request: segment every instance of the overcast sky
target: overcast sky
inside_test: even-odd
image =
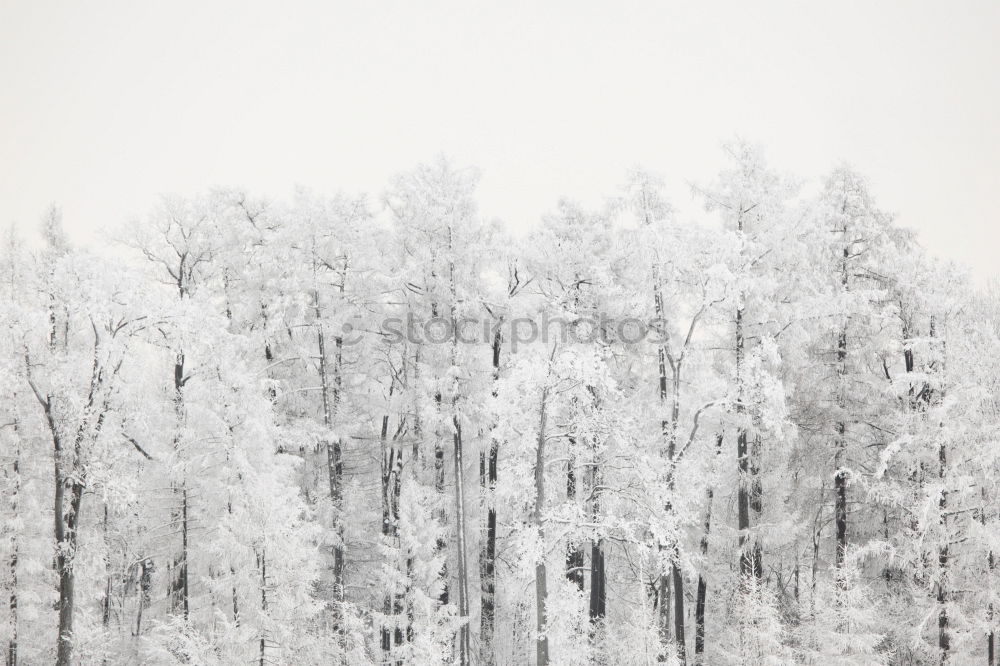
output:
[[[940,255],[969,264],[980,279],[997,273],[1000,170],[1000,3],[993,0],[948,2],[482,2],[197,2],[0,0],[0,222],[34,227],[49,202],[61,203],[70,232],[82,241],[99,242],[97,230],[146,211],[160,192],[190,193],[216,183],[283,197],[298,183],[321,190],[380,191],[390,175],[442,153],[483,170],[480,201],[484,212],[520,227],[534,223],[562,194],[590,204],[614,189],[630,165],[639,164],[665,175],[672,198],[683,206],[691,197],[686,181],[707,182],[722,163],[720,143],[737,134],[764,145],[774,166],[814,179],[839,162],[848,161],[869,177],[879,201]]]

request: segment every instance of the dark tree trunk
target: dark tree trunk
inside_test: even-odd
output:
[[[445,494],[445,453],[443,440],[440,431],[435,431],[434,466],[435,490],[439,500],[438,519],[443,531],[447,530],[448,522]],[[439,602],[442,606],[448,604],[450,599],[449,580],[449,574],[446,557],[442,565],[441,572],[442,588],[439,598]],[[437,553],[445,553],[447,548],[447,541],[443,533],[436,541],[435,549]],[[443,398],[439,389],[434,396],[437,413],[441,414]],[[438,314],[437,305],[432,303],[431,310],[432,318],[437,318]]]
[[[494,666],[496,662],[494,639],[495,631],[496,544],[497,530],[497,520],[496,509],[492,494],[496,489],[497,477],[498,444],[490,438],[488,452],[482,452],[480,459],[480,482],[481,492],[489,498],[485,501],[486,515],[485,536],[480,558],[480,576],[481,588],[480,661],[483,666]],[[492,396],[497,397],[496,381],[498,382],[502,344],[502,333],[498,324],[493,337],[492,348],[492,360],[494,387]]]
[[[56,662],[57,666],[71,666],[73,662],[73,631],[75,602],[75,570],[73,560],[77,546],[77,524],[84,486],[80,483],[59,479],[60,485],[68,485],[70,491],[69,510],[64,513],[61,506],[64,501],[64,492],[57,492],[59,507],[55,520],[61,525],[57,533],[57,546],[59,550],[56,560],[59,583],[59,595],[58,616],[59,630]]]
[[[268,612],[267,589],[267,575],[266,554],[262,551],[259,557],[261,601],[261,608],[262,616],[267,617]],[[265,649],[266,651],[266,629],[262,627],[259,643],[259,666],[265,666],[266,660]]]
[[[987,666],[996,666],[995,645],[995,640],[996,634],[994,626],[994,605],[990,603],[987,608],[986,617],[986,622],[989,629],[987,636]],[[994,552],[990,550],[987,557],[988,570],[992,578],[996,568],[996,564]],[[985,489],[984,488],[984,506],[981,515],[981,521],[984,526],[986,522],[985,495]]]
[[[595,538],[591,542],[590,592],[589,607],[589,615],[592,627],[604,619],[606,612],[606,584],[605,561],[601,538]],[[591,481],[592,495],[591,516],[592,520],[596,525],[600,516],[600,500],[601,472],[595,453],[595,457],[591,470]]]
[[[413,441],[411,449],[411,469],[410,476],[412,480],[417,481],[417,463],[421,460],[422,426],[419,391],[413,391]],[[406,642],[412,642],[414,637],[413,627],[414,615],[414,609],[410,592],[413,579],[413,552],[409,550],[406,554],[406,578],[407,582],[406,597],[406,609],[407,622],[405,636]],[[420,386],[420,361],[419,348],[414,350],[413,366],[414,386]]]
[[[182,525],[182,547],[180,565],[179,577],[183,614],[185,621],[189,619],[190,608],[189,597],[189,578],[188,573],[189,551],[189,501],[187,488],[185,486],[182,490],[181,525]]]
[[[736,313],[735,351],[736,361],[736,376],[738,399],[735,409],[740,422],[737,433],[737,454],[739,481],[737,492],[737,512],[740,555],[740,569],[741,577],[745,582],[751,577],[761,578],[762,574],[761,549],[755,538],[751,539],[751,513],[759,515],[762,508],[762,490],[759,475],[759,440],[755,437],[752,450],[748,443],[748,429],[743,420],[746,413],[743,369],[745,354],[744,311],[740,307]]]
[[[847,492],[848,478],[843,468],[846,445],[846,424],[843,412],[846,408],[844,392],[844,383],[846,375],[847,341],[847,324],[845,323],[839,334],[837,348],[837,405],[842,414],[836,424],[834,493],[835,499],[836,547],[835,563],[840,584],[844,585],[843,569],[848,545],[847,526]],[[841,270],[841,288],[845,294],[849,287],[848,263],[850,256],[849,246],[845,244],[842,254]],[[846,223],[843,232],[847,243],[847,228]],[[846,211],[846,200],[842,212]]]
[[[671,639],[672,624],[671,620],[672,600],[672,577],[666,574],[661,574],[658,579],[654,604],[657,614],[659,634],[664,651],[658,657],[658,662],[666,662],[668,658],[666,647]]]
[[[403,465],[403,451],[397,442],[399,434],[405,425],[401,422],[396,434],[390,440],[388,436],[389,415],[385,414],[382,419],[380,433],[382,452],[381,486],[382,524],[381,532],[386,541],[398,547],[400,511],[400,499]],[[390,663],[389,655],[394,645],[401,646],[404,642],[404,634],[399,619],[403,612],[405,590],[389,589],[385,595],[383,607],[385,616],[393,618],[392,626],[383,625],[380,631],[381,647],[386,654],[384,661]],[[395,381],[390,387],[389,395],[391,400],[395,386]]]
[[[604,618],[606,614],[606,585],[605,560],[601,540],[596,540],[591,543],[590,599],[589,606],[589,616],[592,623],[596,623]]]
[[[683,580],[679,565],[676,562],[672,567],[671,571],[674,594],[674,634],[678,659],[680,664],[683,666],[686,662],[685,620],[684,603]]]
[[[762,444],[760,435],[756,434],[750,446],[750,501],[751,525],[759,525],[763,511],[763,485],[761,477]],[[759,583],[763,577],[762,546],[759,536],[754,537],[752,547],[753,571]]]
[[[113,581],[111,573],[111,561],[110,544],[108,538],[108,508],[106,502],[103,508],[103,522],[102,522],[104,542],[106,551],[104,556],[105,566],[105,584],[104,597],[102,603],[102,626],[106,631],[109,625],[111,612],[111,602],[113,591]]]
[[[695,612],[695,664],[701,666],[703,657],[705,645],[705,615],[707,596],[707,581],[703,573],[698,575],[697,592]],[[714,492],[713,488],[710,484],[706,490],[706,510],[703,535],[700,541],[700,548],[702,556],[707,559],[708,554]],[[716,459],[721,454],[723,437],[720,433],[716,440]]]
[[[671,609],[671,595],[672,577],[665,572],[659,576],[654,604],[657,612],[657,621],[661,643],[665,649],[671,638],[671,623],[670,619]],[[665,348],[661,345],[657,348],[658,356],[658,386],[660,402],[665,408],[668,392],[667,367],[668,356]],[[657,320],[662,321],[664,316],[662,296],[659,283],[658,271],[654,269],[654,310]],[[665,440],[670,441],[670,421],[664,417],[661,421],[661,432]],[[667,656],[665,651],[658,656],[658,661],[666,661]],[[666,545],[661,543],[658,547],[662,551]],[[668,452],[668,459],[672,457],[672,452]],[[668,460],[668,464],[672,464],[672,460]],[[671,510],[668,505],[667,511]]]
[[[938,645],[940,652],[940,666],[946,666],[950,660],[950,624],[947,605],[949,585],[948,577],[949,557],[947,522],[945,513],[947,508],[947,492],[942,490],[939,505],[943,544],[939,547],[938,554],[939,578],[937,594],[938,612]],[[942,443],[939,447],[940,478],[944,481],[947,471],[947,447]]]
[[[11,631],[8,642],[6,666],[16,666],[18,658],[18,561],[20,549],[20,536],[16,531],[12,539],[10,556],[8,564],[10,577],[10,584],[9,607]],[[16,445],[12,469],[13,483],[10,505],[12,519],[16,521],[19,515],[19,505],[21,484],[20,473],[20,456],[21,452],[19,426],[15,417],[13,428]]]
[[[468,553],[466,539],[465,466],[461,419],[459,409],[459,387],[457,379],[453,379],[451,403],[453,437],[454,488],[457,563],[458,610],[460,624],[458,632],[459,666],[468,666],[472,657],[471,648],[469,617]],[[456,285],[454,263],[449,263],[450,311],[451,330],[456,333],[452,338],[450,363],[452,367],[458,367],[458,328],[457,309],[458,297]],[[448,227],[448,247],[452,247],[452,228]]]
[[[471,658],[471,647],[469,622],[468,571],[466,536],[466,524],[464,490],[464,467],[462,431],[457,412],[453,419],[454,468],[457,545],[458,590],[459,602],[458,611],[461,624],[459,628],[459,666],[468,666]]]
[[[392,537],[395,526],[393,521],[392,500],[392,480],[394,472],[395,458],[395,449],[388,446],[387,440],[388,432],[389,414],[382,416],[380,435],[382,450],[381,491],[382,518],[381,525],[381,533],[387,540]],[[383,663],[390,663],[390,654],[392,647],[392,635],[388,624],[383,624],[380,629],[380,645],[384,654],[382,659]],[[392,612],[394,591],[390,589],[385,594],[383,601],[383,612],[386,617],[392,617]],[[390,387],[390,398],[392,393],[392,387]]]
[[[439,436],[435,443],[434,458],[435,488],[442,505],[438,512],[438,520],[444,530],[448,527],[447,513],[443,505],[445,497],[445,477],[444,448]],[[442,565],[441,573],[442,585],[439,601],[440,605],[448,605],[450,597],[448,565],[446,559]],[[446,551],[447,545],[446,537],[442,535],[437,539],[435,547],[437,552],[442,553]],[[441,402],[441,395],[437,394],[435,399],[439,406]]]
[[[547,408],[548,388],[542,391],[534,473],[536,495],[533,516],[540,542],[544,544],[545,534],[543,518],[545,499],[545,486],[544,479]],[[536,564],[535,580],[536,586],[536,630],[538,634],[536,641],[536,666],[547,666],[549,662],[548,640],[546,635],[547,623],[547,592],[546,567],[543,555]]]
[[[337,544],[332,548],[334,597],[338,607],[334,614],[334,631],[341,634],[343,630],[341,615],[345,598],[343,575],[345,561],[343,543],[343,529],[340,517],[342,505],[342,485],[343,469],[341,440],[337,437],[325,443],[327,458],[327,472],[331,502],[334,512],[334,522],[332,527],[337,536]],[[325,336],[321,322],[317,336],[319,356],[319,368],[324,427],[329,431],[333,426],[338,414],[341,397],[341,378],[343,341],[340,336],[335,337],[335,344],[332,385],[329,377]],[[321,315],[317,309],[317,319]]]
[[[58,624],[56,666],[73,666],[73,628],[75,577],[72,561],[77,546],[76,525],[82,499],[83,485],[78,481],[72,481],[72,476],[63,473],[64,456],[70,452],[64,450],[63,443],[53,412],[51,396],[44,396],[31,384],[36,397],[42,407],[53,445],[53,480],[54,484],[53,507],[53,523],[56,546],[55,568],[58,579]],[[72,463],[74,468],[79,458],[79,440]],[[70,490],[69,507],[66,506],[66,489]]]
[[[566,577],[582,593],[585,588],[585,578],[584,567],[585,557],[582,545],[571,541],[567,548],[566,563]],[[568,503],[575,504],[577,497],[577,480],[575,470],[575,459],[572,453],[567,464],[567,481],[566,490]],[[576,443],[574,438],[569,439],[572,448]]]
[[[176,572],[176,576],[170,584],[171,594],[171,608],[175,613],[179,607],[185,620],[189,617],[188,549],[188,496],[186,486],[186,479],[182,478],[178,489],[175,485],[174,492],[180,494],[180,515],[175,514],[175,519],[179,521],[181,534],[181,553],[174,559],[173,567]],[[185,357],[183,353],[178,353],[175,362],[173,375],[174,381],[174,405],[179,429],[183,420],[183,388],[186,382],[185,371]],[[179,434],[175,436],[174,444],[175,450],[179,445]]]
[[[842,417],[836,424],[835,461],[836,470],[834,480],[835,504],[836,543],[835,564],[841,578],[847,549],[847,475],[843,468],[844,460],[844,451],[846,447],[846,424]],[[847,351],[847,335],[845,330],[839,335],[837,352],[838,366],[837,372],[841,382],[846,372],[845,362]],[[838,397],[839,406],[843,409],[843,399]],[[842,392],[842,387],[838,387],[838,393]]]

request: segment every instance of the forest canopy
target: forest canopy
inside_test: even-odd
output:
[[[656,174],[633,169],[592,209],[563,199],[528,232],[517,236],[477,208],[477,171],[436,160],[398,175],[376,197],[300,190],[284,201],[219,187],[191,196],[170,196],[107,239],[111,254],[71,245],[58,207],[44,214],[38,248],[10,228],[0,248],[0,640],[7,664],[140,664],[697,665],[907,665],[996,663],[996,559],[1000,513],[1000,300],[925,248],[878,205],[863,175],[839,166],[811,189],[768,165],[758,147],[737,141],[726,146],[727,167],[693,192],[712,223],[692,222],[676,211]]]

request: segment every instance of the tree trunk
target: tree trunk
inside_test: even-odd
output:
[[[455,510],[457,561],[458,613],[460,622],[458,639],[459,657],[459,666],[468,666],[472,657],[471,648],[469,618],[468,557],[466,539],[465,468],[461,420],[459,410],[459,387],[457,377],[452,380],[451,406],[452,410],[453,444],[455,496]],[[452,368],[458,366],[458,327],[456,310],[458,298],[455,279],[455,268],[453,262],[449,266],[449,282],[451,299],[450,308],[451,329],[453,333],[450,359]],[[449,247],[452,247],[452,228],[448,227]]]
[[[664,648],[668,645],[671,637],[671,624],[670,620],[671,608],[672,577],[666,573],[660,575],[656,590],[655,603],[660,640]],[[665,410],[668,392],[667,365],[668,358],[666,349],[661,345],[657,348],[658,356],[658,385],[660,402]],[[664,316],[662,296],[659,283],[658,271],[654,268],[654,310],[657,320],[662,321]],[[671,441],[671,434],[670,421],[664,417],[661,421],[661,433],[666,440]],[[668,660],[665,651],[659,655],[658,660],[662,662]],[[668,465],[672,464],[672,451],[667,451]],[[662,543],[658,547],[661,551],[666,547]],[[671,509],[667,505],[667,513]]]
[[[590,600],[589,605],[589,616],[592,624],[602,621],[606,614],[606,586],[605,559],[602,547],[602,541],[598,539],[591,542]]]
[[[842,466],[844,462],[844,451],[846,447],[846,424],[842,416],[835,426],[836,433],[835,450],[835,465],[836,469],[834,480],[835,502],[836,543],[835,564],[838,571],[838,577],[842,579],[843,575],[842,570],[846,556],[847,546],[847,475]],[[842,383],[846,371],[845,362],[847,350],[846,327],[839,336],[837,353],[838,365],[837,374]],[[844,407],[842,397],[838,397],[838,405],[842,410]],[[842,393],[842,387],[838,387],[838,396]]]
[[[9,599],[10,625],[6,666],[17,666],[18,652],[18,563],[20,548],[20,536],[16,530],[12,535],[11,542],[11,554],[8,562],[11,584]],[[16,522],[19,516],[19,505],[21,485],[20,472],[20,457],[21,453],[19,425],[16,416],[12,424],[15,441],[14,459],[12,468],[13,482],[10,505],[12,520]]]
[[[108,630],[111,612],[111,602],[113,590],[113,581],[111,571],[111,553],[110,544],[108,538],[108,507],[105,501],[103,509],[103,520],[102,524],[105,549],[104,561],[105,563],[105,584],[104,597],[102,603],[102,626],[106,632]]]
[[[189,551],[189,501],[187,487],[182,487],[182,512],[181,516],[182,524],[182,548],[180,566],[180,576],[182,600],[183,617],[186,622],[189,618],[190,609],[189,598],[189,578],[188,573]]]
[[[382,452],[381,487],[382,521],[381,531],[387,546],[393,545],[398,549],[403,452],[397,441],[404,424],[401,422],[396,434],[390,440],[388,436],[389,413],[382,417],[380,433],[380,441]],[[404,642],[404,635],[399,619],[403,612],[405,590],[395,589],[395,584],[390,583],[391,588],[385,594],[383,608],[385,616],[394,618],[390,632],[390,625],[383,625],[380,630],[382,651],[386,653],[384,661],[390,664],[389,655],[394,644],[400,647]],[[391,400],[396,384],[394,379],[390,385],[389,396]],[[409,559],[406,564],[409,569]]]
[[[938,645],[940,652],[940,666],[946,666],[950,659],[950,625],[947,605],[949,593],[948,578],[949,554],[947,524],[945,513],[947,506],[947,492],[942,490],[939,505],[942,536],[943,542],[938,551],[939,580],[937,593],[938,613]],[[947,449],[943,442],[939,447],[940,478],[944,481],[947,471]]]
[[[59,526],[56,537],[58,551],[56,559],[59,582],[58,623],[57,666],[71,666],[73,662],[73,632],[75,601],[75,569],[73,561],[77,546],[77,535],[76,531],[84,486],[78,482],[72,482],[59,478],[60,487],[68,484],[70,492],[69,511],[63,511],[64,495],[63,491],[57,492],[57,502],[59,507],[56,512],[56,521]]]
[[[544,545],[545,535],[543,516],[545,500],[545,488],[544,477],[547,409],[548,387],[542,390],[534,476],[536,496],[533,516],[540,542]],[[547,601],[546,568],[543,551],[536,565],[535,581],[536,585],[536,666],[547,666],[549,662],[548,641],[546,634],[547,626],[546,607]]]
[[[484,451],[480,457],[480,485],[482,494],[489,497],[485,502],[486,516],[485,537],[480,556],[480,578],[481,588],[480,661],[483,666],[494,666],[496,662],[494,639],[495,631],[496,544],[497,528],[497,516],[492,494],[496,489],[497,477],[498,444],[490,437],[488,453]],[[497,396],[496,382],[498,381],[502,343],[502,333],[498,324],[494,333],[492,345],[493,389],[493,398]]]
[[[471,658],[470,631],[469,623],[468,574],[464,485],[464,463],[461,425],[457,413],[453,417],[454,464],[457,546],[458,590],[459,602],[458,611],[461,624],[459,628],[459,666],[468,666]]]
[[[585,574],[584,569],[585,555],[582,545],[571,541],[567,548],[566,561],[566,574],[568,581],[582,593],[585,588]],[[568,503],[575,504],[577,499],[577,480],[575,470],[575,458],[571,452],[567,467],[567,481],[566,490]],[[569,437],[570,446],[574,447],[576,443],[575,438]]]
[[[759,439],[755,437],[752,449],[748,444],[748,430],[744,420],[746,412],[743,370],[745,355],[744,311],[742,307],[736,311],[735,353],[736,359],[736,378],[738,397],[735,409],[739,423],[737,434],[737,454],[739,479],[737,504],[741,578],[745,581],[750,577],[762,578],[760,544],[750,538],[751,520],[751,512],[758,516],[761,511],[762,492],[759,477]]]
[[[332,548],[334,598],[339,607],[334,614],[334,632],[343,633],[343,622],[339,615],[343,613],[345,594],[343,576],[345,560],[343,542],[343,529],[340,518],[340,513],[342,506],[342,483],[343,469],[341,440],[338,436],[325,443],[327,455],[327,472],[331,502],[334,513],[334,521],[332,527],[337,537],[337,543]],[[332,428],[339,410],[341,395],[341,377],[343,341],[341,336],[335,336],[335,349],[332,391],[328,371],[325,335],[321,321],[318,321],[318,334],[319,368],[324,426],[328,433]],[[317,320],[321,315],[317,304]]]
[[[181,551],[178,557],[174,559],[173,565],[177,573],[175,579],[170,583],[171,599],[171,610],[175,612],[179,606],[185,620],[189,618],[188,547],[188,495],[186,487],[186,471],[184,471],[179,488],[175,486],[174,491],[176,495],[179,491],[181,503],[179,519],[181,531]],[[183,353],[177,353],[174,368],[174,403],[178,429],[184,420],[183,405],[183,387],[186,382],[185,373],[185,357]],[[174,449],[178,448],[179,444],[180,432],[174,438]]]
[[[995,640],[996,634],[994,626],[994,613],[995,611],[993,603],[989,603],[986,610],[986,624],[989,629],[987,636],[987,666],[996,666],[995,647]],[[989,574],[992,579],[996,568],[996,564],[994,552],[990,550],[987,557],[987,562]],[[982,525],[985,526],[986,522],[986,488],[982,489],[984,505],[980,515]]]
[[[417,476],[418,472],[417,465],[421,459],[422,427],[420,399],[419,389],[412,392],[413,398],[413,441],[411,449],[411,468],[410,477],[412,481],[417,482]],[[413,598],[411,593],[413,577],[413,565],[414,559],[412,549],[406,553],[406,578],[407,582],[406,597],[406,608],[407,622],[405,636],[406,642],[412,642],[414,637],[413,626],[414,617]],[[414,386],[420,386],[420,361],[419,348],[414,350],[413,365]]]
[[[441,505],[438,511],[438,520],[443,530],[447,529],[448,523],[447,512],[444,506],[445,498],[445,477],[444,448],[439,434],[435,442],[434,459],[435,489]],[[444,559],[441,570],[442,588],[439,598],[439,602],[442,606],[448,604],[450,599],[449,578],[447,559]],[[447,547],[447,540],[443,534],[436,540],[435,549],[436,553],[444,553]],[[435,395],[435,400],[439,407],[441,403],[441,393]]]
[[[396,526],[393,519],[393,480],[396,462],[395,458],[396,452],[395,447],[389,446],[387,441],[388,433],[389,414],[384,414],[381,422],[380,437],[382,461],[381,480],[381,494],[382,514],[381,533],[387,542],[393,537]],[[392,636],[389,624],[383,623],[380,629],[380,644],[383,654],[382,663],[390,663],[390,655],[392,648]],[[385,592],[383,602],[383,613],[387,618],[392,616],[394,592],[392,588]],[[395,385],[393,381],[390,387],[390,399]]]
[[[697,586],[697,592],[695,614],[695,666],[701,666],[705,647],[705,614],[707,595],[707,580],[703,574],[699,574]],[[700,550],[707,563],[714,491],[713,486],[709,485],[706,490],[706,509],[703,535],[700,542]],[[719,434],[716,441],[716,459],[721,453],[723,441],[723,436]]]
[[[55,563],[58,580],[58,625],[56,666],[72,666],[73,656],[73,625],[75,580],[72,559],[76,549],[76,522],[82,498],[83,486],[78,482],[71,481],[72,476],[63,474],[64,454],[63,442],[53,413],[51,396],[44,396],[31,384],[36,397],[42,407],[53,445],[53,478],[54,484],[53,507],[53,522],[56,551]],[[65,493],[67,487],[70,491],[69,509],[67,512]]]
[[[604,619],[606,612],[606,580],[604,556],[601,539],[599,537],[591,541],[590,593],[589,608],[589,615],[592,633],[595,625]],[[591,516],[592,522],[597,524],[600,514],[600,486],[602,481],[600,467],[595,455],[591,469],[591,485],[592,493]]]
[[[683,666],[686,662],[685,619],[684,604],[683,581],[682,574],[678,563],[674,563],[671,570],[673,591],[674,591],[674,632],[678,661]]]
[[[434,466],[435,490],[438,497],[439,507],[437,512],[439,522],[444,533],[448,526],[445,491],[445,456],[443,440],[441,432],[435,431]],[[441,572],[442,588],[439,598],[439,603],[443,606],[448,604],[450,599],[449,575],[446,557],[442,564]],[[446,552],[447,542],[443,533],[436,541],[435,550],[437,554]],[[443,398],[439,387],[434,396],[437,413],[441,415]],[[432,319],[438,317],[437,303],[432,303],[431,308]]]
[[[259,566],[261,575],[260,579],[261,601],[261,608],[262,618],[266,620],[268,612],[267,589],[267,574],[266,553],[262,551],[259,557]],[[266,642],[266,625],[261,627],[261,636],[259,642],[259,666],[265,666],[266,660],[265,656]]]
[[[836,424],[835,461],[836,468],[834,481],[836,537],[837,541],[835,559],[839,582],[844,585],[843,568],[847,550],[847,474],[843,468],[846,445],[846,424],[843,413],[845,409],[844,382],[846,374],[847,340],[847,322],[839,333],[837,349],[837,405],[841,413],[840,418]],[[842,252],[841,271],[841,288],[845,295],[849,288],[848,261],[850,257],[849,245],[845,244]],[[845,222],[843,232],[846,243],[848,230]],[[842,212],[846,212],[846,200]]]
[[[657,613],[659,635],[663,650],[658,657],[657,662],[665,662],[669,659],[665,648],[670,644],[672,627],[671,617],[672,603],[672,577],[666,574],[661,574],[658,578],[658,582],[656,587],[655,606]]]
[[[763,511],[763,486],[761,476],[762,442],[760,434],[756,433],[750,446],[749,456],[750,490],[749,504],[751,525],[759,525]],[[752,544],[753,571],[759,583],[763,578],[762,547],[759,535],[755,535]]]

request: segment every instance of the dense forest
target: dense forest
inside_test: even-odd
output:
[[[170,196],[90,250],[70,243],[57,207],[42,215],[41,232],[10,229],[0,248],[0,639],[7,666],[48,664],[641,665],[996,665],[1000,498],[1000,297],[934,257],[878,206],[863,176],[840,166],[815,183],[770,168],[758,147],[735,141],[725,147],[725,170],[674,199],[695,197],[703,215],[678,214],[655,174],[634,169],[592,209],[564,199],[524,234],[515,234],[476,207],[477,171],[438,160],[395,177],[377,197],[300,191],[282,201],[222,187],[189,197]]]

